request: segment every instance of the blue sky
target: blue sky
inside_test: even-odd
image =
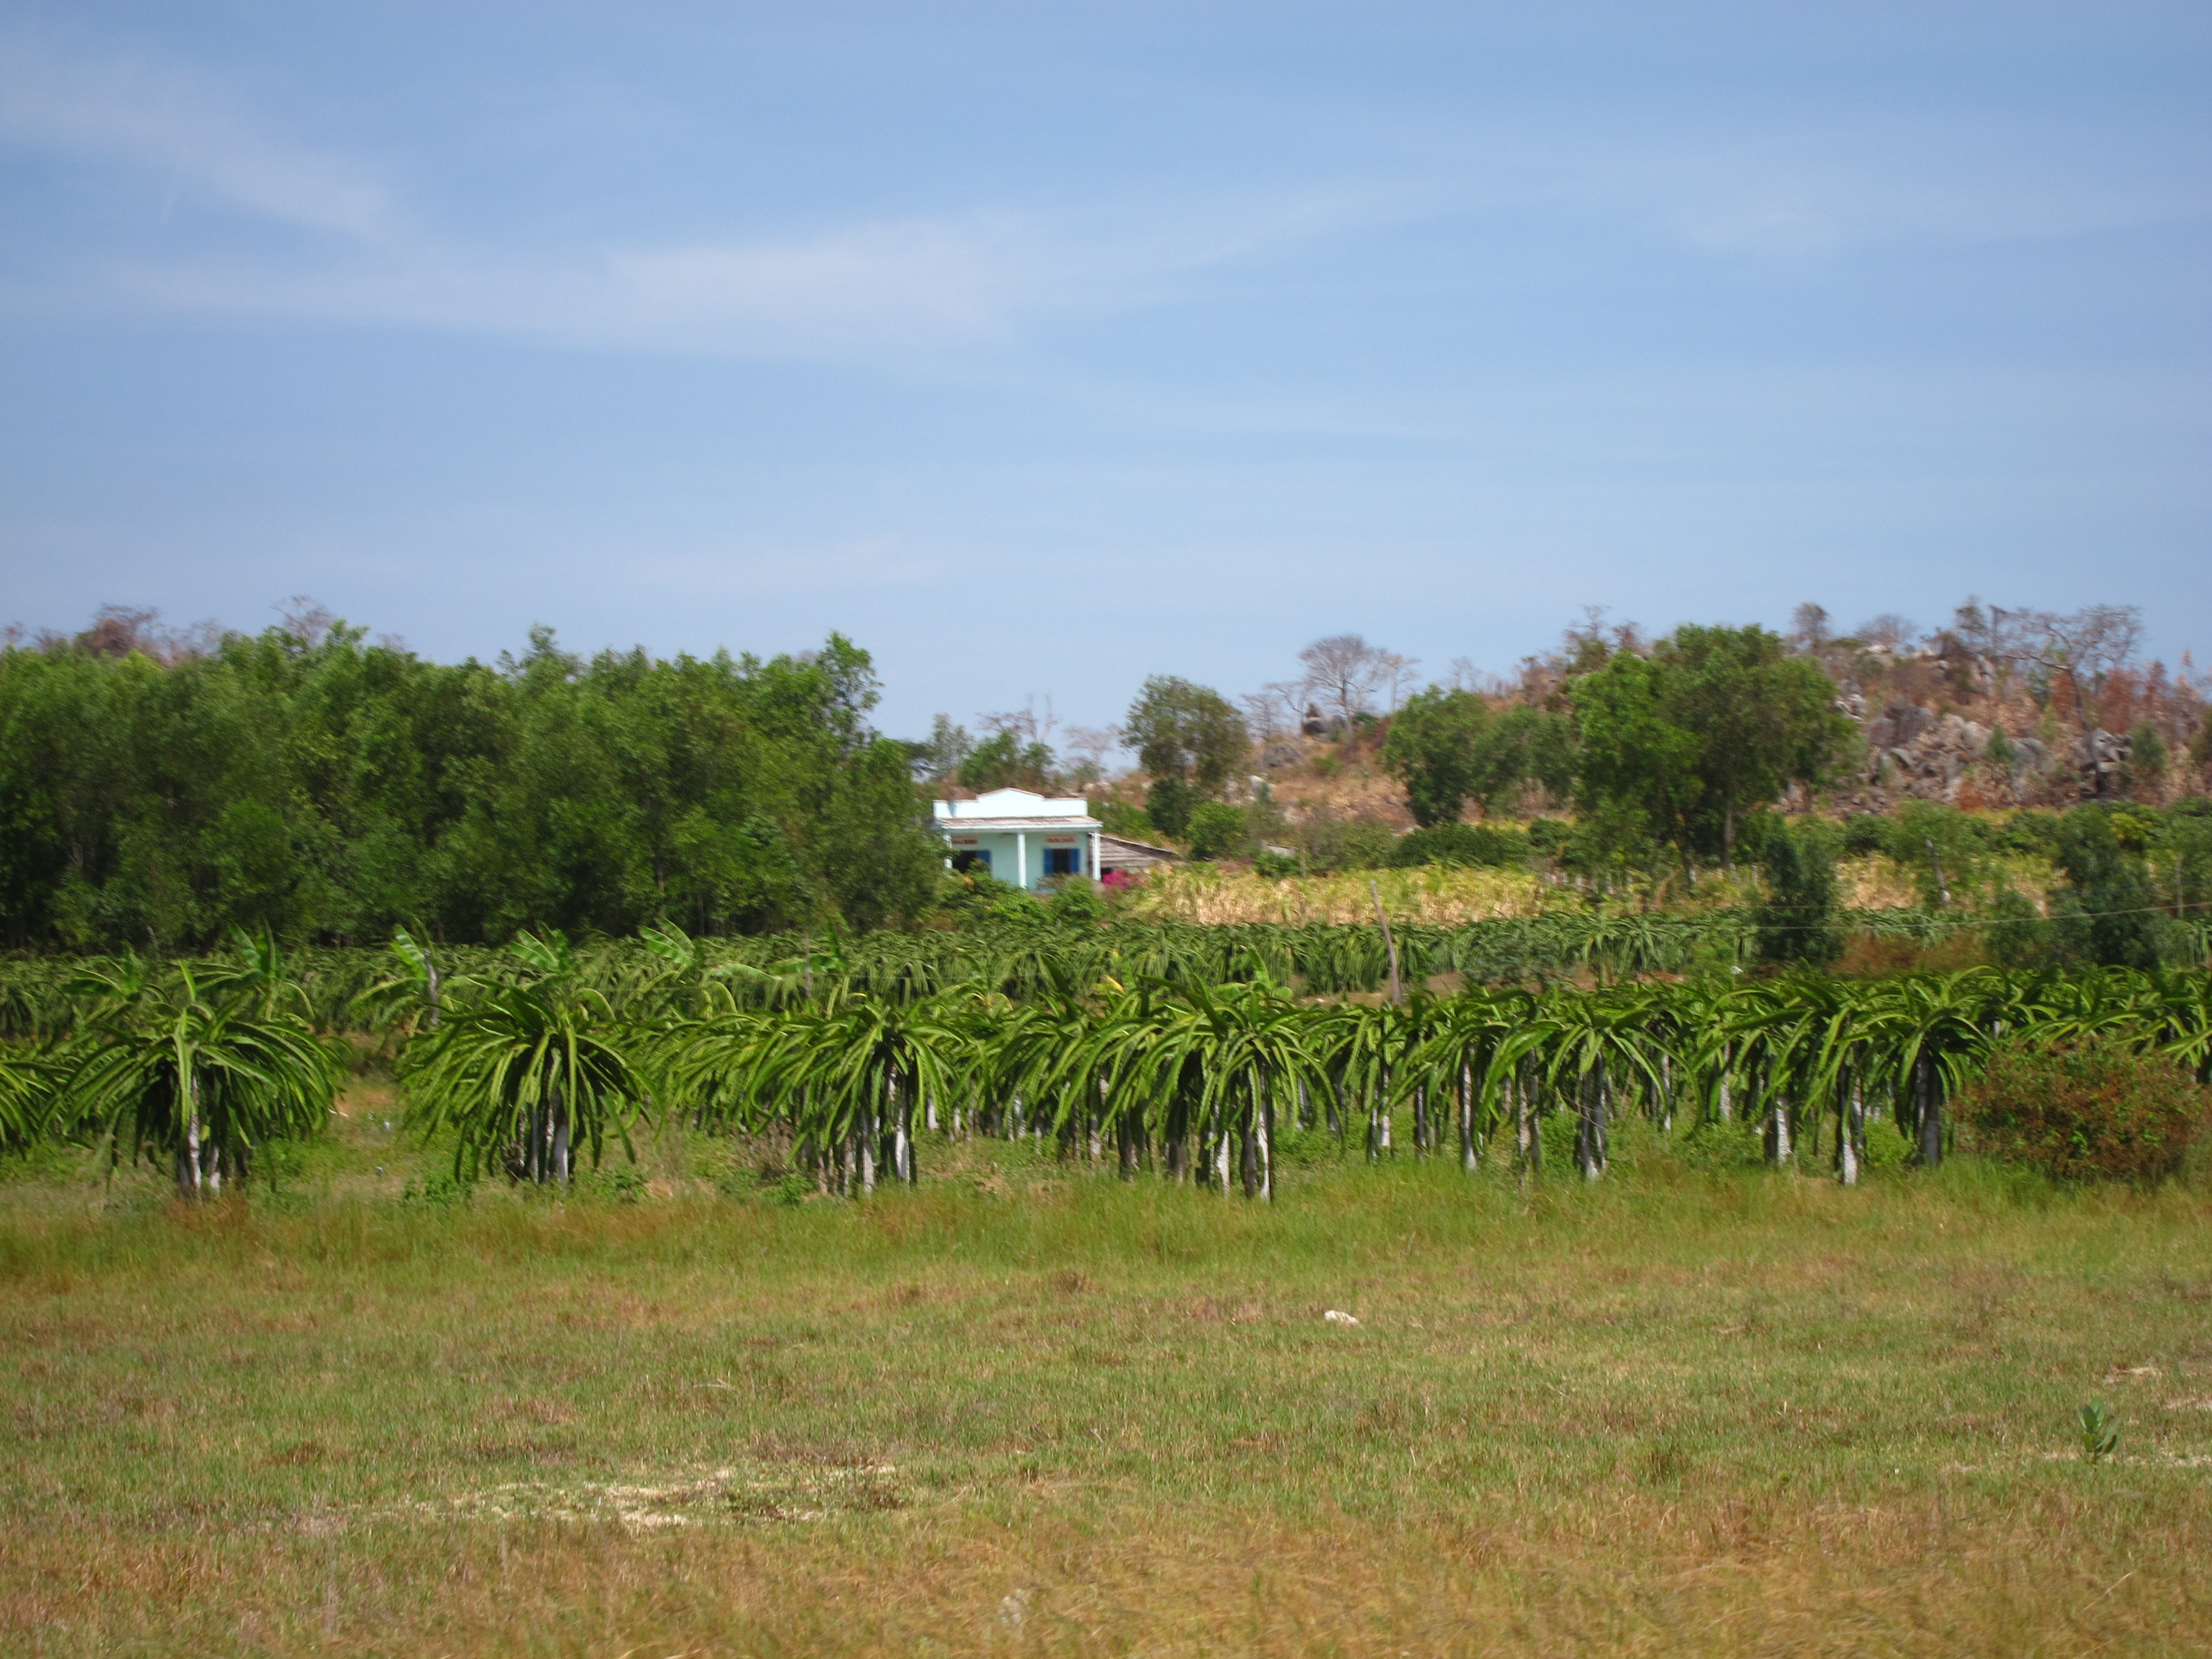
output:
[[[110,601],[258,628],[295,592],[441,659],[496,654],[544,621],[575,647],[797,649],[838,629],[875,653],[895,732],[1049,695],[1066,720],[1115,719],[1146,673],[1178,672],[1237,693],[1286,676],[1309,638],[1355,629],[1443,674],[1455,657],[1505,672],[1593,604],[1644,623],[1784,621],[1808,598],[1849,623],[1886,611],[1936,623],[1969,592],[2008,605],[2142,605],[2157,651],[2211,647],[2212,9],[2199,4],[1882,4],[907,3],[70,3],[0,8],[0,620],[71,629]]]

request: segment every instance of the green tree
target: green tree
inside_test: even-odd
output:
[[[1780,637],[1756,626],[1740,629],[1685,625],[1658,646],[1655,654],[1669,672],[1668,701],[1674,720],[1694,737],[1707,808],[1720,815],[1723,861],[1730,861],[1741,813],[1773,799],[1789,784],[1824,782],[1852,736],[1850,720],[1834,708],[1834,686],[1813,663],[1790,656]]]
[[[1981,823],[1958,808],[1935,801],[1912,800],[1905,802],[1895,816],[1880,822],[1884,851],[1914,879],[1921,905],[1933,910],[1971,906],[1978,901],[1993,878],[1994,839]]]
[[[2051,901],[2052,933],[2061,954],[2074,960],[2117,967],[2144,969],[2158,966],[2166,953],[2165,918],[2156,914],[2155,897],[2141,860],[2127,854],[2114,832],[2109,808],[2086,804],[2066,814],[2061,821],[2055,860],[2067,878],[2067,887]]]
[[[2156,854],[2159,868],[2150,872],[2158,901],[2170,903],[2177,918],[2212,918],[2212,801],[2198,796],[2178,804],[2166,816]]]
[[[958,780],[963,787],[981,793],[1006,787],[1017,787],[1042,793],[1052,788],[1053,750],[1042,741],[1024,742],[1018,733],[1008,728],[976,744],[958,766]]]
[[[1773,964],[1826,967],[1842,954],[1845,941],[1838,921],[1838,889],[1832,848],[1821,826],[1809,823],[1796,826],[1778,822],[1768,827],[1761,838],[1761,866],[1766,889],[1754,915],[1759,958]]]
[[[1582,787],[1587,809],[1625,835],[1640,830],[1677,848],[1686,857],[1717,850],[1724,866],[1732,863],[1738,826],[1746,811],[1773,800],[1789,783],[1818,784],[1827,777],[1850,740],[1850,722],[1833,708],[1834,688],[1814,664],[1789,655],[1780,638],[1763,629],[1684,626],[1657,643],[1649,659],[1617,650],[1597,670],[1571,683],[1583,748]]]
[[[1194,786],[1182,779],[1170,776],[1153,779],[1147,788],[1144,814],[1148,823],[1164,835],[1179,838],[1188,836],[1193,812],[1204,801]]]
[[[976,742],[965,728],[953,722],[948,714],[939,713],[934,716],[929,739],[908,745],[916,773],[924,779],[939,782],[957,778],[961,764],[973,750]]]
[[[1226,802],[1209,801],[1199,804],[1191,813],[1188,830],[1191,855],[1198,860],[1212,860],[1236,854],[1246,849],[1251,840],[1244,811]]]
[[[1559,712],[1522,705],[1509,708],[1491,720],[1477,741],[1469,793],[1488,813],[1516,798],[1524,784],[1537,783],[1560,803],[1571,799],[1580,762],[1579,744],[1572,718]]]
[[[2165,777],[2168,764],[2167,748],[2156,726],[2148,720],[2138,720],[2130,731],[2130,752],[2124,768],[2124,784],[2131,792],[2154,792]]]
[[[1467,690],[1432,685],[1410,697],[1391,720],[1381,755],[1382,765],[1405,787],[1409,807],[1418,825],[1424,829],[1456,823],[1469,796],[1476,792],[1480,743],[1490,723],[1489,708],[1481,698]]]
[[[1137,750],[1139,766],[1153,781],[1146,802],[1151,822],[1169,835],[1182,834],[1198,802],[1216,799],[1227,781],[1246,761],[1251,744],[1244,717],[1217,691],[1175,677],[1156,676],[1146,679],[1125,721],[1128,744]]]
[[[1697,735],[1674,719],[1668,670],[1656,661],[1626,651],[1613,653],[1602,667],[1574,682],[1573,695],[1583,758],[1577,790],[1583,819],[1575,839],[1609,851],[1655,842],[1674,846],[1688,855],[1698,850],[1698,828],[1703,791],[1698,769],[1702,750]]]
[[[520,659],[440,666],[340,626],[308,635],[278,628],[172,661],[69,646],[0,649],[0,909],[12,945],[204,946],[233,927],[338,942],[385,936],[394,925],[443,940],[497,939],[532,926],[623,933],[665,919],[703,934],[768,930],[836,915],[863,927],[912,917],[928,903],[938,856],[912,783],[907,751],[867,727],[877,689],[866,654],[837,635],[806,656],[654,659],[641,650],[577,658],[538,629]]]

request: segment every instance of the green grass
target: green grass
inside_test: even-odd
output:
[[[399,1200],[432,1167],[362,1096],[340,1138],[295,1164],[276,1198],[183,1212],[143,1176],[114,1184],[52,1159],[0,1187],[0,1363],[9,1368],[9,1455],[0,1467],[0,1650],[27,1653],[1850,1653],[2204,1652],[2212,1626],[2212,1198],[2193,1190],[2062,1192],[1963,1164],[1934,1176],[1883,1170],[1863,1188],[1690,1163],[1634,1134],[1606,1182],[1467,1181],[1448,1164],[1291,1167],[1273,1209],[1061,1168],[1021,1148],[933,1146],[926,1185],[860,1205],[795,1202],[727,1146],[659,1145],[643,1196],[604,1186],[558,1204],[489,1188],[451,1207]],[[2122,1434],[2112,1459],[2084,1461],[2078,1407],[2106,1399]]]

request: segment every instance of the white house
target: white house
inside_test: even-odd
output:
[[[1087,802],[1080,798],[1052,799],[1018,788],[1002,788],[965,801],[939,800],[933,804],[934,828],[948,842],[947,865],[959,870],[979,863],[996,878],[1026,890],[1035,890],[1047,877],[1079,874],[1096,879],[1102,872],[1099,860],[1100,823],[1088,815]]]

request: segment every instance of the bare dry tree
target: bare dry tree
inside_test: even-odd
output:
[[[75,647],[99,656],[121,658],[135,653],[167,665],[211,655],[220,647],[226,631],[219,622],[209,618],[179,629],[162,626],[159,609],[110,605],[100,607],[89,629],[70,637],[49,630],[40,633],[35,642],[40,649],[54,650]]]
[[[279,614],[284,633],[310,649],[320,644],[340,618],[310,595],[300,594],[270,608]]]
[[[1022,742],[1050,744],[1051,735],[1058,725],[1050,693],[1043,695],[1040,711],[1038,693],[1030,693],[1022,709],[979,714],[977,719],[982,728],[991,734],[1012,732]]]
[[[2138,607],[2093,605],[2069,615],[2049,615],[2041,618],[2043,641],[2038,661],[2049,670],[2065,670],[2081,731],[2087,733],[2092,726],[2084,690],[2100,698],[2112,676],[2133,659],[2142,633]]]
[[[1832,637],[1830,627],[1831,617],[1826,609],[1816,603],[1808,602],[1797,605],[1793,612],[1790,641],[1808,654],[1818,655]]]
[[[2077,719],[2084,733],[2092,729],[2087,698],[2101,696],[2112,677],[2133,659],[2142,639],[2141,610],[2134,606],[2093,605],[2069,614],[1983,606],[1972,595],[1956,613],[1954,630],[1968,647],[1998,666],[2021,672],[2039,671],[2054,683],[2062,671],[2068,678]]]
[[[1614,624],[1606,622],[1611,607],[1589,604],[1583,607],[1583,621],[1580,625],[1570,624],[1564,629],[1560,647],[1546,659],[1528,659],[1523,666],[1536,665],[1554,678],[1565,672],[1584,672],[1601,664],[1607,655],[1620,652],[1645,655],[1650,647],[1638,623],[1632,618]]]
[[[1256,691],[1241,696],[1238,700],[1255,735],[1264,738],[1301,730],[1309,695],[1304,681],[1269,682]]]
[[[1370,646],[1358,634],[1343,634],[1316,640],[1299,652],[1298,657],[1305,670],[1302,689],[1322,700],[1348,726],[1354,715],[1367,711],[1372,696],[1385,683],[1384,659],[1391,654]]]
[[[1076,762],[1075,775],[1086,782],[1103,780],[1107,756],[1123,746],[1125,734],[1120,725],[1110,723],[1101,726],[1069,726],[1065,747]]]
[[[1890,612],[1881,614],[1861,624],[1855,632],[1857,638],[1869,646],[1883,649],[1894,655],[1903,655],[1919,634],[1917,624],[1901,615]]]
[[[1419,665],[1419,660],[1392,652],[1377,650],[1376,658],[1377,672],[1382,687],[1388,694],[1388,711],[1395,714],[1402,698],[1403,691],[1413,680],[1413,672]]]

